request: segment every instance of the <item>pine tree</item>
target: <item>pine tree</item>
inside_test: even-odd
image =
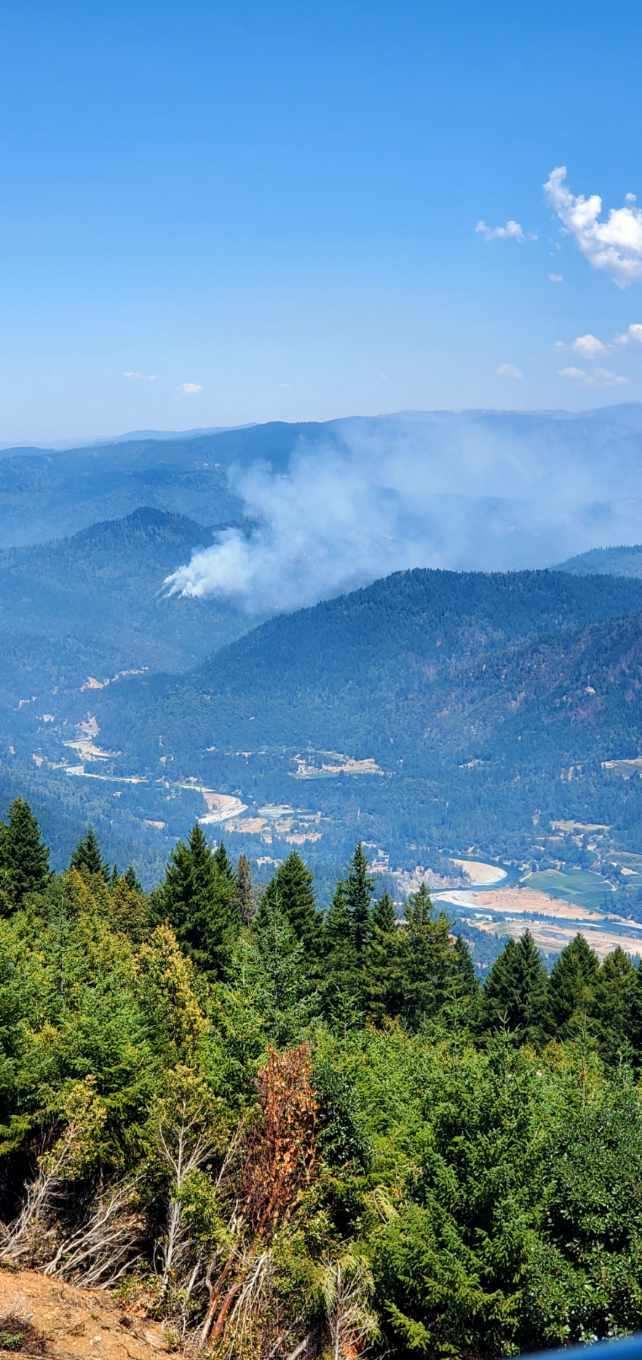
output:
[[[599,970],[595,993],[595,1015],[601,1052],[609,1063],[624,1058],[630,1059],[633,1055],[637,1029],[638,977],[636,968],[622,949],[618,947],[606,956]]]
[[[324,1013],[328,1021],[342,1032],[358,1023],[363,1013],[363,996],[354,940],[353,922],[349,904],[347,885],[341,880],[336,887],[332,902],[325,916],[322,936],[324,978],[322,988],[322,1000]]]
[[[427,1020],[435,1017],[448,998],[453,967],[453,950],[449,935],[449,921],[444,913],[434,916],[432,904],[426,885],[422,884],[417,893],[410,896],[406,904],[405,925],[401,927],[400,956],[400,1013],[406,1024],[413,1030],[417,1030]]]
[[[218,871],[222,878],[226,879],[231,885],[235,885],[235,878],[230,860],[225,846],[223,841],[221,841],[214,852],[214,861]]]
[[[129,865],[123,876],[125,882],[128,888],[135,892],[142,893],[142,887],[140,882],[133,867]]]
[[[280,1046],[291,1044],[300,1039],[302,1028],[309,1022],[318,998],[313,985],[308,979],[304,946],[295,933],[276,894],[268,900],[267,895],[263,899],[261,912],[256,918],[254,929],[257,951],[254,968],[250,968],[249,982],[254,992],[255,1004],[263,1019],[269,1039]]]
[[[366,956],[370,933],[370,910],[372,895],[372,882],[368,875],[367,859],[361,841],[356,847],[346,882],[347,902],[351,920],[357,967],[363,970],[366,964]]]
[[[102,858],[97,838],[93,828],[89,827],[73,852],[69,867],[88,875],[100,875],[108,882],[110,877],[110,872]]]
[[[236,876],[236,886],[238,906],[242,922],[246,925],[250,924],[253,917],[255,908],[250,865],[249,861],[245,855],[241,854],[238,861]]]
[[[8,824],[4,830],[0,851],[3,888],[2,899],[5,909],[11,910],[20,908],[28,894],[43,891],[49,879],[49,862],[48,851],[41,838],[38,824],[26,800],[19,798],[11,804]]]
[[[300,940],[308,954],[318,956],[320,933],[320,918],[316,906],[312,875],[302,859],[296,852],[292,852],[278,869],[266,891],[265,898],[270,901],[278,899],[281,908],[284,912],[296,936]]]
[[[561,952],[552,969],[549,986],[548,1021],[551,1033],[557,1038],[565,1038],[591,1027],[594,1019],[596,990],[598,978],[598,958],[582,935],[577,934],[573,941]]]
[[[548,980],[541,957],[530,932],[526,930],[517,941],[510,940],[495,962],[488,976],[484,990],[483,1015],[485,1026],[492,1030],[506,1028],[521,1040],[536,1042],[541,1039],[546,1018]]]
[[[461,1024],[475,1026],[478,1022],[481,1003],[481,988],[476,972],[470,948],[463,936],[457,934],[451,952],[451,971],[448,1006],[448,1014],[449,1022],[454,1025]]]
[[[153,910],[157,920],[166,921],[172,928],[181,947],[198,963],[216,976],[223,975],[228,964],[230,947],[238,927],[238,916],[235,900],[235,885],[219,872],[214,854],[208,845],[200,825],[195,823],[187,843],[179,842],[172,853],[163,884],[153,897]]]
[[[387,1017],[397,1015],[399,1004],[399,927],[393,901],[387,892],[375,902],[370,918],[370,936],[367,949],[366,968],[366,1012],[378,1025]]]

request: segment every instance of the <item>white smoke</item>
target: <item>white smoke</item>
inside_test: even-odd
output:
[[[642,490],[642,480],[637,475],[624,487],[620,468],[621,501],[611,504],[612,465],[596,475],[595,461],[587,459],[582,438],[570,439],[573,421],[543,416],[540,437],[516,435],[510,420],[502,434],[483,418],[446,416],[419,419],[399,417],[379,423],[341,423],[340,444],[300,445],[286,473],[276,473],[263,463],[231,472],[230,481],[253,527],[247,533],[233,528],[220,532],[212,546],[200,551],[165,581],[171,594],[201,598],[219,596],[256,615],[296,609],[401,569],[425,567],[500,569],[548,565],[597,545],[641,539],[640,506],[629,499]]]

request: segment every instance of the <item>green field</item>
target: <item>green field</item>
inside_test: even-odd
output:
[[[599,875],[591,871],[578,869],[565,872],[554,870],[544,870],[527,876],[523,882],[532,888],[540,890],[567,902],[573,902],[594,910],[614,910],[614,894],[608,882]]]

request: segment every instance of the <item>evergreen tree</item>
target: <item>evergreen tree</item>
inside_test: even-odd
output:
[[[133,867],[129,865],[123,876],[125,882],[128,888],[137,893],[142,893],[142,887],[140,882]]]
[[[363,1015],[363,999],[355,946],[352,916],[350,909],[347,885],[341,880],[336,887],[332,902],[325,916],[323,934],[324,981],[322,989],[323,1010],[328,1021],[340,1030],[351,1028]]]
[[[249,925],[253,917],[255,908],[250,865],[249,861],[245,855],[241,854],[238,861],[236,876],[237,899],[241,920],[245,925]]]
[[[619,1059],[632,1057],[636,1038],[638,994],[638,972],[629,958],[619,946],[606,956],[599,970],[596,987],[594,1009],[601,1051],[608,1062],[615,1062]]]
[[[180,945],[196,962],[216,976],[223,976],[229,959],[230,948],[238,926],[234,884],[219,871],[214,854],[208,845],[200,825],[195,823],[187,843],[179,842],[173,851],[163,883],[153,898],[153,909],[156,919],[166,921],[172,928]]]
[[[431,900],[425,882],[415,894],[411,895],[406,903],[405,924],[401,929],[400,954],[400,1011],[405,1023],[413,1030],[418,1030],[425,1021],[436,1016],[448,997],[453,970],[453,949],[449,936],[449,921],[444,913],[434,916]]]
[[[578,934],[570,944],[561,952],[552,969],[549,986],[548,1020],[551,1033],[559,1038],[565,1038],[580,1032],[594,1020],[596,991],[598,978],[598,962],[597,957],[583,936]]]
[[[476,973],[470,948],[467,942],[461,935],[457,935],[452,949],[451,960],[451,971],[448,1008],[450,1022],[475,1025],[479,1017],[481,1001],[481,987]]]
[[[48,851],[41,838],[38,824],[26,800],[18,797],[10,807],[8,824],[4,830],[0,847],[3,892],[1,898],[5,911],[20,908],[28,894],[43,891],[49,879],[49,860]]]
[[[88,875],[100,875],[108,882],[110,877],[110,872],[102,858],[97,838],[93,828],[89,827],[73,852],[69,867]]]
[[[530,932],[526,931],[517,941],[510,939],[489,973],[484,991],[483,1005],[484,1023],[491,1030],[505,1027],[522,1040],[536,1042],[542,1038],[546,1015],[548,980],[541,957]]]
[[[235,885],[235,878],[230,860],[225,846],[223,841],[221,841],[214,852],[214,861],[220,876],[228,881],[231,885]]]
[[[266,894],[254,926],[257,954],[253,967],[246,966],[246,986],[248,981],[254,993],[254,1003],[262,1017],[270,1041],[281,1046],[296,1042],[312,1015],[317,997],[313,986],[308,980],[304,946],[297,937],[276,894],[268,899]]]
[[[370,933],[370,910],[372,895],[372,882],[368,875],[367,859],[361,841],[356,847],[346,882],[347,902],[351,920],[357,967],[364,970],[366,963],[366,956]]]
[[[268,902],[278,901],[297,938],[301,941],[307,953],[318,957],[320,934],[320,920],[316,905],[313,887],[312,875],[302,859],[296,852],[292,852],[278,869],[266,891],[265,898]]]
[[[393,901],[387,892],[375,902],[370,919],[370,937],[368,942],[366,962],[366,1007],[368,1015],[379,1025],[387,1016],[393,1016],[398,1012],[399,998],[399,927]]]

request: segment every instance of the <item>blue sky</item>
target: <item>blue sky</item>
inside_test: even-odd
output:
[[[88,436],[141,427],[178,428],[269,419],[300,419],[408,408],[483,406],[576,408],[616,400],[642,400],[642,342],[629,327],[642,324],[642,214],[630,194],[642,195],[640,60],[642,21],[639,5],[472,3],[406,3],[246,4],[114,0],[101,7],[61,3],[8,7],[3,17],[3,164],[0,442]],[[588,219],[576,196],[596,194],[604,201]],[[563,164],[568,173],[547,196],[542,185]],[[588,335],[605,345],[576,348],[573,341]],[[509,236],[485,237],[512,220]],[[573,199],[560,211],[565,186]]]

